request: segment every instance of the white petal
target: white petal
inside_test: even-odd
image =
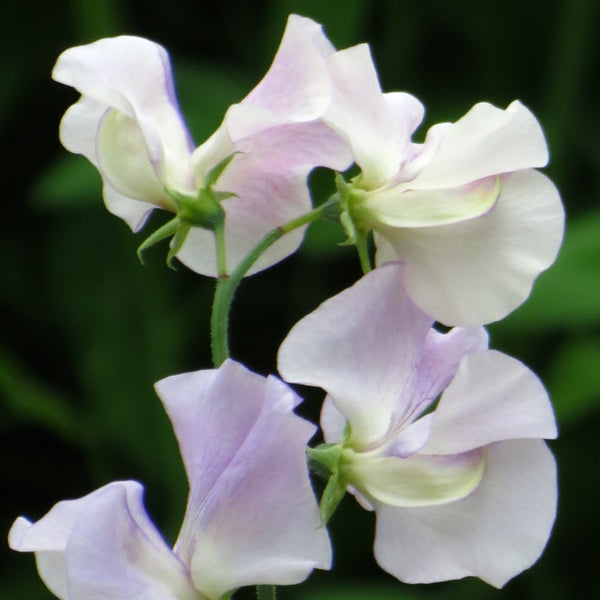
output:
[[[448,503],[463,498],[473,492],[480,482],[485,468],[485,453],[481,448],[470,452],[448,456],[428,456],[414,455],[407,458],[401,458],[394,456],[370,457],[350,452],[346,454],[347,463],[342,467],[342,473],[349,483],[374,504],[382,503],[389,505],[406,507],[429,506]]]
[[[148,157],[160,180],[170,187],[178,189],[186,189],[193,183],[190,179],[189,158],[192,147],[190,138],[180,113],[176,100],[169,58],[164,48],[146,39],[130,36],[102,39],[87,45],[71,48],[60,54],[52,74],[55,80],[76,88],[82,95],[119,111],[137,122],[145,140]],[[89,136],[89,132],[81,132],[85,136]]]
[[[365,43],[333,54],[328,60],[328,64],[334,87],[332,102],[324,119],[339,133],[346,138],[352,147],[356,163],[362,168],[362,185],[366,188],[377,187],[395,175],[406,155],[410,139],[411,128],[419,115],[420,102],[408,95],[398,95],[384,96],[381,91],[376,71],[371,58],[369,47]],[[399,109],[408,108],[403,116]]]
[[[390,227],[399,228],[414,228],[447,225],[483,216],[493,210],[502,188],[500,177],[489,177],[472,184],[450,189],[400,191],[400,186],[393,187],[367,194],[364,201],[353,211],[353,215],[362,223],[370,228]]]
[[[104,181],[103,192],[103,197],[106,208],[113,214],[123,219],[135,233],[144,226],[154,207],[146,202],[142,202],[128,197],[121,194],[116,190],[106,181]]]
[[[493,210],[485,216],[452,225],[426,228],[389,230],[380,232],[395,249],[396,256],[405,263],[405,282],[408,294],[415,303],[439,321],[449,325],[472,325],[488,323],[504,317],[526,300],[536,277],[554,261],[562,240],[564,224],[564,213],[558,192],[550,180],[537,171],[528,170],[502,176],[502,192]]]
[[[152,165],[149,160],[145,140],[137,121],[114,109],[110,109],[103,116],[98,129],[96,141],[98,165],[104,179],[122,195],[136,200],[149,202],[159,206],[165,196],[164,183],[159,180]]]
[[[331,551],[327,532],[321,524],[318,508],[309,480],[305,456],[306,445],[316,428],[291,412],[299,400],[290,388],[275,378],[264,378],[249,371],[234,361],[226,361],[220,369],[195,372],[171,377],[159,382],[156,387],[171,417],[181,448],[191,487],[185,519],[175,549],[178,555],[190,565],[196,587],[212,599],[240,586],[258,584],[289,584],[301,582],[315,568],[330,568]]]
[[[409,583],[427,583],[476,576],[497,587],[503,586],[508,580],[529,567],[538,559],[546,544],[555,518],[557,495],[555,461],[542,440],[519,440],[494,444],[488,447],[486,472],[478,488],[466,498],[446,505],[430,507],[400,508],[378,504],[375,555],[381,567],[402,581]]]
[[[501,110],[488,103],[478,103],[464,116],[445,130],[440,144],[432,158],[415,179],[405,185],[409,189],[429,189],[450,188],[470,183],[489,176],[525,169],[544,166],[548,159],[548,151],[543,132],[535,116],[518,101],[514,101],[506,110]]]
[[[449,454],[463,452],[501,440],[533,438],[554,438],[557,434],[553,411],[547,393],[538,377],[519,361],[497,351],[489,350],[470,354],[464,357],[453,380],[444,392],[434,413],[432,432],[424,452],[430,454]]]
[[[322,387],[330,394],[338,409],[350,423],[354,442],[360,444],[368,444],[381,438],[390,429],[394,412],[402,412],[414,400],[413,391],[417,384],[417,368],[422,347],[432,322],[430,318],[415,307],[408,299],[403,289],[399,265],[391,264],[371,272],[350,288],[326,301],[292,328],[279,350],[278,369],[286,381]]]

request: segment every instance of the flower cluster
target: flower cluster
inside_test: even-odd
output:
[[[294,584],[304,580],[314,568],[330,569],[333,554],[325,525],[347,491],[376,516],[375,557],[381,567],[403,582],[422,583],[476,576],[498,587],[534,563],[542,553],[554,522],[557,497],[555,461],[544,440],[557,436],[553,410],[541,381],[521,362],[489,348],[485,324],[501,319],[527,299],[536,276],[552,264],[561,245],[564,216],[559,194],[549,178],[534,169],[546,165],[548,154],[543,132],[534,115],[517,100],[504,110],[480,102],[458,121],[431,126],[422,144],[410,140],[425,114],[420,101],[405,92],[382,93],[367,44],[337,51],[314,21],[292,14],[270,70],[243,100],[227,109],[222,124],[206,142],[195,148],[177,104],[168,53],[160,46],[142,38],[123,36],[69,49],[59,57],[52,76],[82,93],[61,121],[60,137],[67,150],[84,155],[101,173],[105,206],[138,232],[156,207],[174,215],[142,243],[139,250],[171,237],[168,260],[177,259],[198,273],[219,278],[212,319],[214,368],[169,377],[155,386],[172,422],[189,480],[188,505],[177,541],[171,550],[146,513],[138,481],[114,481],[80,499],[61,502],[36,523],[19,516],[9,533],[9,545],[15,550],[35,553],[39,575],[60,600],[147,598],[154,600],[218,600],[228,598],[241,586]],[[322,218],[337,219],[357,249],[365,275],[350,288],[329,299],[293,327],[279,349],[278,369],[282,379],[254,374],[227,356],[227,317],[233,294],[242,277],[273,265],[298,249],[307,223]],[[283,381],[319,387],[326,392],[320,422],[325,444],[306,447],[317,428],[293,413],[301,398]],[[313,208],[306,177],[318,165],[335,171],[335,194]],[[310,483],[306,454],[312,467],[328,480],[319,507]],[[377,246],[374,270],[369,244]]]

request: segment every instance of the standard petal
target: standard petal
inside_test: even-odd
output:
[[[192,148],[192,143],[180,113],[176,100],[169,57],[164,48],[146,39],[130,36],[102,39],[87,45],[70,48],[60,55],[52,73],[55,80],[75,88],[84,96],[117,110],[137,122],[145,140],[148,157],[158,176],[168,187],[187,190],[193,183],[190,177],[189,158]]]
[[[488,447],[486,472],[480,484],[472,494],[461,500],[440,506],[409,508],[399,508],[381,504],[376,505],[377,525],[374,551],[377,561],[382,568],[402,581],[409,583],[427,583],[476,576],[496,587],[501,587],[510,579],[529,567],[538,559],[546,544],[555,518],[557,497],[555,461],[552,455],[542,440],[518,440],[494,444]]]
[[[351,425],[353,442],[360,445],[369,444],[384,436],[392,424],[394,414],[403,412],[413,399],[413,391],[418,384],[417,371],[421,350],[433,320],[412,305],[402,286],[401,265],[391,264],[369,273],[353,286],[323,303],[312,313],[305,317],[292,328],[279,350],[278,368],[284,379],[291,382],[317,386],[326,390]]]
[[[482,448],[468,452],[449,456],[427,456],[415,455],[405,458],[399,458],[395,456],[378,456],[374,457],[348,452],[346,462],[342,468],[342,476],[373,504],[383,503],[387,505],[407,507],[440,505],[458,500],[470,494],[479,485],[485,469],[485,453]]]
[[[549,439],[555,438],[557,434],[555,419],[547,392],[537,376],[519,361],[494,349],[470,354],[464,357],[453,380],[444,392],[434,413],[432,431],[427,445],[422,452],[430,454],[449,454],[463,452],[498,441],[513,439],[540,438]]]
[[[348,167],[353,159],[345,141],[321,122],[303,124],[291,124],[274,127],[239,141],[229,152],[238,152],[215,186],[216,190],[233,193],[234,196],[223,201],[222,205],[226,212],[225,235],[227,266],[230,273],[257,243],[271,230],[311,210],[311,203],[307,182],[308,173],[316,164],[342,170]],[[177,258],[191,269],[204,275],[215,276],[214,237],[211,232],[195,228],[190,233]],[[263,253],[248,273],[253,274],[278,262],[294,252],[303,240],[304,227],[285,235]],[[207,151],[222,153],[227,146],[225,134],[221,133],[211,142],[213,146],[193,156],[203,166],[207,161]]]
[[[43,519],[25,528],[24,520],[17,521],[11,532],[11,546],[19,551],[35,551],[41,577],[52,591],[61,599],[70,600],[81,598],[96,600],[143,597],[149,600],[202,600],[193,587],[185,567],[170,550],[146,514],[142,500],[143,488],[135,481],[112,483],[80,499],[58,503]]]
[[[487,215],[456,224],[431,228],[387,230],[380,232],[394,248],[397,257],[405,263],[405,283],[408,294],[416,304],[439,321],[448,325],[473,325],[489,323],[504,317],[526,300],[536,277],[554,261],[562,240],[564,225],[564,212],[557,189],[546,176],[533,169],[502,176],[502,192],[493,210]]]
[[[479,103],[460,119],[445,129],[440,143],[431,160],[413,180],[405,184],[406,189],[442,189],[460,186],[490,176],[525,169],[544,166],[548,159],[548,151],[543,132],[539,123],[533,114],[518,101],[514,101],[505,111],[487,103]]]
[[[382,184],[395,175],[406,155],[409,145],[411,131],[407,132],[415,121],[415,105],[419,105],[418,101],[407,94],[402,96],[384,96],[381,91],[376,71],[367,44],[363,44],[337,52],[327,60],[333,83],[333,97],[324,119],[330,126],[347,139],[352,148],[356,163],[361,167],[362,173],[361,185],[367,188],[373,188]],[[409,108],[403,120],[398,108]]]
[[[290,388],[276,378],[264,378],[249,371],[234,361],[226,361],[221,368],[171,377],[158,383],[156,387],[170,415],[180,444],[190,483],[190,495],[185,519],[174,551],[190,566],[196,587],[211,599],[244,585],[297,583],[306,578],[313,568],[330,568],[331,551],[327,533],[320,521],[318,507],[309,481],[305,455],[306,445],[316,428],[291,412],[299,400]]]
[[[296,15],[290,15],[281,43],[270,69],[262,80],[242,101],[243,105],[263,111],[274,119],[273,124],[278,123],[310,121],[321,116],[329,104],[331,96],[331,82],[325,63],[325,57],[334,52],[334,48],[326,38],[320,25],[310,19]],[[256,122],[263,123],[263,118],[246,118],[233,121],[227,125],[233,140],[240,139],[256,131]],[[257,116],[251,110],[247,116]]]

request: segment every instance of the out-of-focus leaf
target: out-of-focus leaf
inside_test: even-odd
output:
[[[79,438],[77,434],[79,430],[77,417],[66,398],[60,393],[38,378],[32,372],[12,358],[4,349],[0,348],[0,400],[4,409],[18,419],[33,424],[42,426],[63,439],[78,442]]]
[[[83,157],[78,155],[73,155],[65,150],[40,176],[32,186],[30,194],[31,207],[41,211],[49,211],[69,209],[78,209],[102,202],[101,198],[102,188],[100,177],[96,168]]]
[[[185,62],[174,56],[173,61],[175,80],[178,97],[187,125],[197,144],[201,144],[215,131],[222,121],[229,106],[242,100],[252,87],[252,78],[231,66],[225,66],[207,63],[202,64]]]
[[[549,370],[547,378],[547,386],[551,396],[559,425],[571,425],[585,418],[591,413],[600,410],[600,339],[591,339],[587,338],[579,341],[571,341],[563,347]]]

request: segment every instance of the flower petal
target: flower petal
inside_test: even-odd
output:
[[[271,230],[311,210],[311,203],[307,182],[308,173],[316,164],[342,170],[349,166],[352,159],[345,141],[323,124],[316,122],[284,125],[272,128],[239,141],[231,150],[238,152],[215,186],[216,190],[230,192],[236,195],[223,201],[222,205],[226,212],[225,235],[227,266],[230,273],[256,244]],[[214,237],[211,232],[193,228],[177,256],[180,261],[193,270],[204,275],[215,276]],[[248,273],[255,273],[278,262],[294,252],[302,241],[305,227],[285,235],[262,254]],[[227,142],[215,140],[215,151],[222,152]],[[206,163],[206,155],[195,154],[194,158]]]
[[[83,96],[105,105],[105,109],[112,108],[137,121],[146,143],[146,153],[159,178],[169,187],[182,190],[188,189],[194,182],[190,179],[189,158],[192,148],[192,143],[180,113],[176,100],[169,57],[164,48],[146,39],[130,36],[102,39],[87,45],[70,48],[60,55],[52,73],[54,80],[76,88]],[[90,131],[82,131],[81,135],[89,139]]]
[[[365,276],[353,286],[323,303],[312,313],[305,317],[292,328],[279,350],[278,369],[286,381],[318,386],[326,390],[351,425],[353,439],[356,443],[368,444],[383,437],[391,426],[394,412],[399,412],[413,400],[413,390],[417,384],[416,373],[422,347],[432,322],[430,318],[415,307],[407,297],[402,285],[401,266],[392,264],[376,270]]]
[[[564,213],[558,192],[550,180],[537,171],[525,170],[502,177],[502,192],[493,210],[487,215],[452,225],[417,229],[401,229],[380,231],[400,259],[405,263],[405,283],[408,294],[416,304],[439,321],[448,325],[472,325],[488,323],[502,318],[517,307],[528,297],[535,278],[554,261],[562,240],[564,224]]]
[[[325,117],[326,122],[347,139],[352,147],[356,163],[361,167],[362,173],[361,185],[366,188],[377,187],[395,175],[406,157],[413,128],[422,118],[423,110],[421,104],[409,94],[383,95],[367,44],[361,44],[334,54],[327,60],[333,83],[333,98]]]
[[[382,191],[367,194],[363,203],[353,210],[353,214],[361,223],[375,229],[383,227],[406,228],[416,228],[451,224],[483,216],[492,210],[501,192],[501,177],[490,177],[471,184],[452,189],[399,191],[399,187],[386,188]]]
[[[290,388],[276,378],[266,379],[247,370],[239,364],[228,359],[219,370],[207,370],[170,377],[157,383],[156,387],[172,420],[180,445],[190,483],[190,495],[186,513],[175,551],[191,568],[194,583],[208,598],[218,598],[225,593],[241,586],[255,584],[292,584],[304,580],[314,568],[330,568],[331,551],[327,533],[320,520],[318,508],[309,480],[305,456],[306,445],[316,428],[291,412],[299,399]]]
[[[307,18],[296,15],[290,15],[281,43],[270,69],[258,85],[241,102],[244,109],[232,112],[232,119],[226,121],[229,132],[234,141],[245,137],[263,129],[267,121],[272,125],[285,123],[309,121],[320,117],[329,104],[331,96],[331,82],[325,63],[325,57],[336,51],[324,35],[321,25]]]
[[[393,456],[384,456],[370,457],[350,452],[342,470],[344,477],[362,494],[372,503],[382,503],[387,505],[407,507],[437,505],[455,501],[469,495],[480,483],[485,467],[485,453],[481,448],[473,451],[449,456],[428,456],[414,455],[407,458],[400,458]]]
[[[81,598],[90,600],[143,597],[149,600],[201,600],[192,585],[185,567],[170,550],[148,517],[143,506],[141,485],[132,481],[112,483],[78,500],[60,502],[37,523],[29,524],[23,519],[18,520],[11,531],[10,542],[12,549],[35,552],[41,577],[52,591],[62,600]]]
[[[480,484],[472,494],[461,500],[440,506],[408,508],[399,508],[377,503],[377,527],[374,551],[377,561],[382,568],[402,581],[409,583],[427,583],[476,576],[497,587],[503,586],[508,580],[529,567],[538,559],[546,544],[555,518],[557,496],[555,463],[552,455],[542,440],[518,440],[494,444],[488,447],[486,472]]]
[[[535,116],[518,101],[513,101],[505,111],[487,103],[476,104],[469,112],[456,122],[445,129],[440,144],[431,160],[413,180],[405,184],[407,189],[442,189],[460,186],[490,176],[525,169],[544,166],[548,159],[548,151],[543,132]]]
[[[467,451],[494,442],[511,439],[542,438],[548,439],[555,438],[557,434],[554,415],[547,393],[538,377],[518,360],[494,350],[489,350],[470,354],[464,357],[453,380],[444,392],[434,413],[432,432],[427,445],[422,452],[430,454],[450,454]]]

